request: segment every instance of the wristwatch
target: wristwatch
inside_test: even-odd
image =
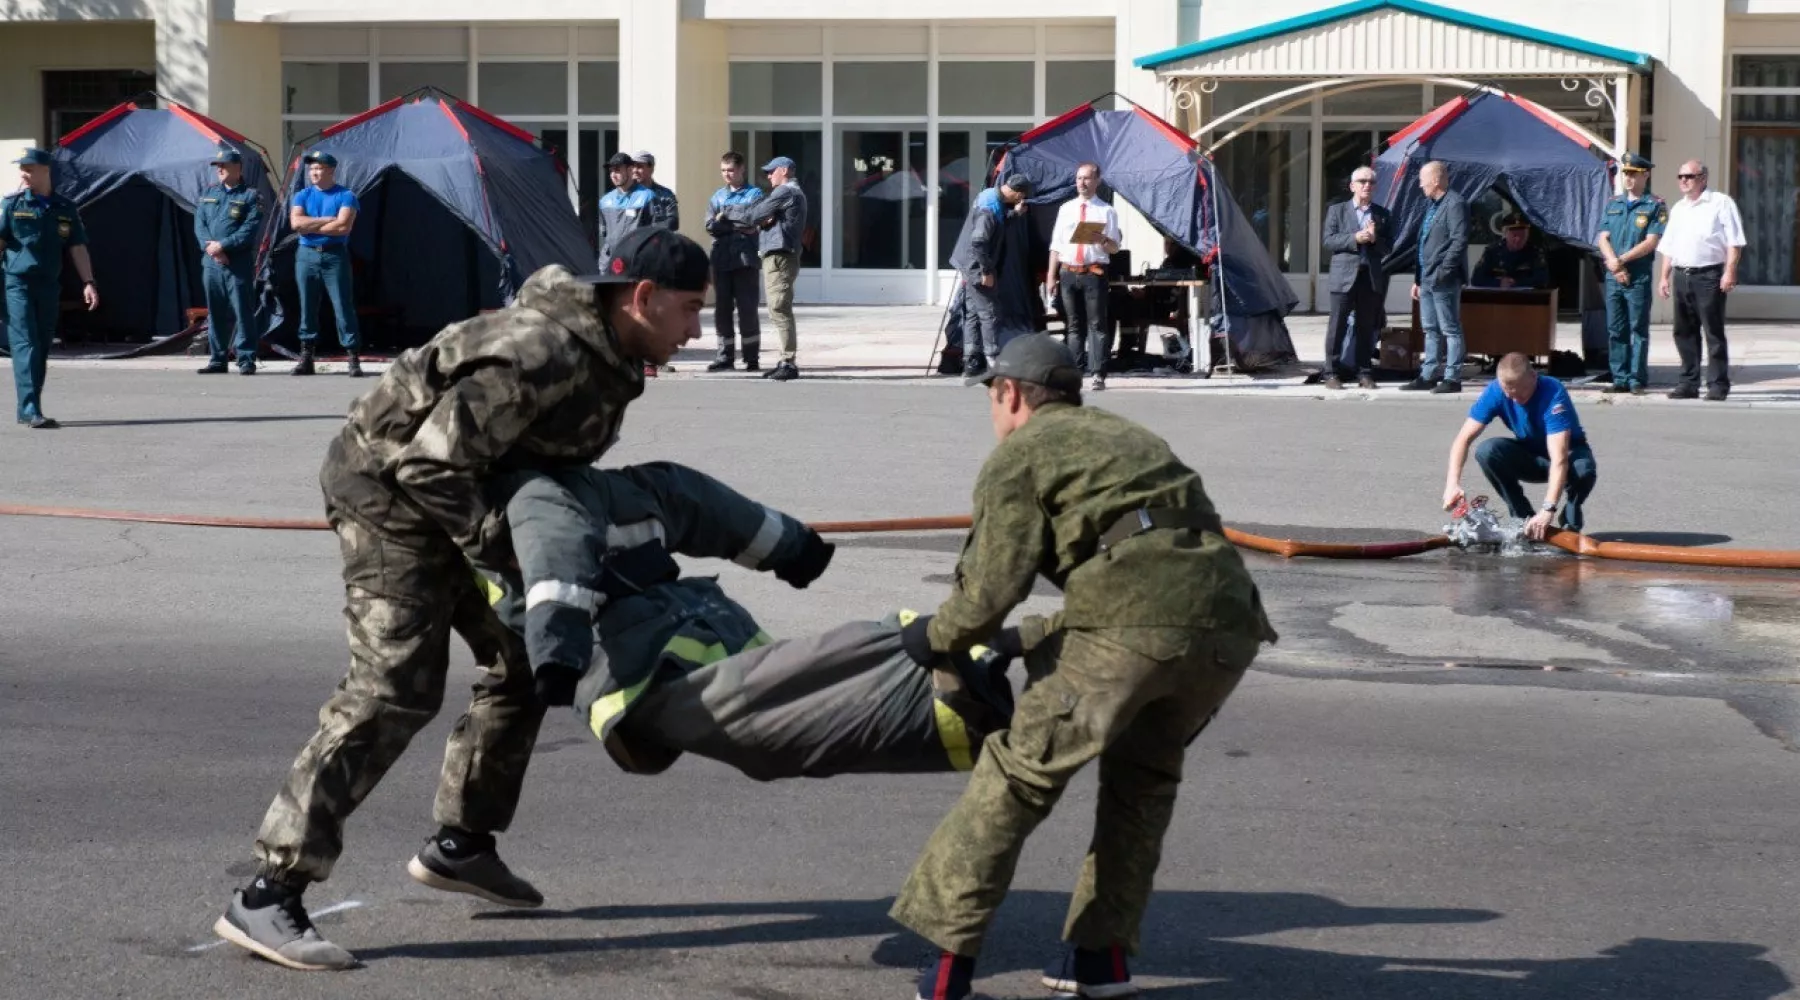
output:
[[[1546,502],[1541,508],[1541,511],[1545,513],[1555,513],[1559,505],[1554,501]]]

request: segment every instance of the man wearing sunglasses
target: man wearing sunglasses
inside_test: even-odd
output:
[[[1384,305],[1389,279],[1380,262],[1392,250],[1394,235],[1392,218],[1386,208],[1373,202],[1375,171],[1366,165],[1354,170],[1349,184],[1352,200],[1331,205],[1325,220],[1323,245],[1331,255],[1327,288],[1332,302],[1321,377],[1326,389],[1343,389],[1345,380],[1355,377],[1361,389],[1375,389],[1373,370],[1377,334],[1385,323]]]
[[[1725,400],[1730,392],[1728,350],[1724,327],[1727,295],[1737,283],[1737,268],[1745,241],[1742,219],[1732,197],[1708,188],[1708,169],[1698,161],[1691,160],[1680,166],[1677,178],[1683,197],[1671,204],[1667,227],[1658,250],[1664,255],[1658,294],[1675,300],[1674,338],[1681,360],[1680,384],[1668,394],[1671,399],[1698,399],[1701,370],[1701,330],[1705,332],[1707,400]]]

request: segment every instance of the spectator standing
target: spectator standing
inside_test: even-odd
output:
[[[1460,298],[1467,266],[1468,210],[1465,198],[1449,188],[1447,168],[1440,160],[1426,163],[1419,175],[1419,187],[1428,200],[1416,240],[1415,281],[1411,296],[1419,305],[1420,324],[1423,329],[1425,353],[1418,377],[1400,387],[1403,391],[1461,392],[1460,374],[1464,356],[1464,339],[1460,321]]]
[[[24,189],[0,199],[0,268],[3,272],[9,345],[15,381],[18,423],[36,429],[54,429],[60,424],[42,413],[41,394],[47,374],[47,356],[56,332],[60,309],[60,282],[63,252],[66,247],[83,283],[83,301],[91,312],[99,303],[83,222],[74,203],[53,191],[51,168],[53,156],[43,149],[30,148],[18,160]]]
[[[758,245],[770,318],[780,337],[781,355],[779,363],[762,377],[780,381],[799,378],[797,363],[797,337],[793,309],[793,295],[801,264],[804,234],[808,219],[808,202],[799,182],[796,162],[787,156],[776,156],[761,168],[769,177],[771,188],[767,196],[749,204],[732,206],[726,215],[759,231]]]
[[[1609,334],[1609,365],[1613,381],[1605,392],[1642,394],[1647,390],[1647,363],[1652,282],[1656,252],[1669,220],[1668,206],[1659,197],[1647,192],[1651,161],[1642,156],[1628,153],[1621,157],[1620,168],[1626,190],[1610,199],[1603,213],[1603,227],[1595,242],[1605,264],[1604,292]]]
[[[741,347],[745,371],[759,371],[760,325],[758,306],[761,291],[758,268],[758,236],[755,228],[732,220],[727,214],[733,207],[753,204],[765,196],[761,189],[748,183],[745,157],[735,150],[722,155],[720,167],[725,184],[711,196],[705,229],[715,237],[710,256],[713,273],[715,330],[719,351],[708,372],[732,371],[738,331],[734,328],[741,325]]]
[[[363,377],[359,354],[360,337],[354,294],[351,257],[348,244],[360,204],[354,192],[335,183],[336,157],[330,153],[314,151],[304,157],[310,185],[295,196],[290,211],[290,225],[299,236],[295,273],[300,301],[301,360],[290,374],[303,377],[315,374],[315,342],[318,335],[319,295],[328,297],[337,325],[340,343],[348,355],[347,374],[351,377]]]
[[[195,209],[195,237],[203,252],[203,281],[207,314],[210,360],[199,374],[227,373],[227,344],[235,356],[240,374],[254,375],[257,348],[251,292],[257,245],[264,216],[257,192],[243,182],[241,152],[222,146],[211,162],[218,182],[203,192]]]
[[[679,231],[679,212],[677,195],[670,189],[654,181],[655,157],[650,152],[641,150],[632,154],[632,168],[636,183],[650,192],[650,225],[662,226],[674,231]]]
[[[616,247],[633,230],[653,225],[650,207],[652,192],[638,183],[632,155],[620,152],[612,155],[606,164],[613,187],[599,200],[598,241],[599,246],[598,265],[600,273],[607,273]]]
[[[1385,298],[1390,280],[1380,263],[1394,246],[1393,219],[1387,208],[1373,202],[1375,171],[1366,166],[1355,169],[1349,183],[1352,199],[1331,206],[1325,220],[1324,247],[1331,254],[1327,288],[1332,300],[1321,375],[1327,389],[1341,389],[1345,379],[1355,376],[1361,389],[1375,389],[1373,373],[1377,334],[1385,323]]]
[[[1107,272],[1112,254],[1118,251],[1122,236],[1114,207],[1096,195],[1102,179],[1098,163],[1083,162],[1076,170],[1076,196],[1060,205],[1053,229],[1047,274],[1052,296],[1060,290],[1067,322],[1065,344],[1079,361],[1083,361],[1093,390],[1105,389],[1105,367],[1111,352]],[[1101,226],[1100,241],[1078,243],[1071,240],[1079,225],[1095,222]]]
[[[1701,373],[1701,330],[1706,334],[1706,400],[1726,400],[1730,388],[1728,350],[1724,322],[1727,295],[1737,283],[1737,269],[1745,240],[1742,221],[1735,202],[1726,194],[1708,189],[1708,167],[1692,159],[1681,166],[1677,176],[1683,196],[1670,206],[1669,221],[1659,247],[1664,257],[1658,294],[1675,299],[1674,338],[1681,360],[1680,383],[1668,396],[1674,399],[1698,398]]]
[[[966,377],[978,377],[988,370],[988,357],[998,355],[999,308],[996,294],[1001,236],[1007,212],[1024,212],[1024,201],[1033,191],[1032,183],[1022,175],[1012,173],[999,186],[985,189],[974,199],[950,258],[951,264],[963,277],[965,295],[964,348]]]

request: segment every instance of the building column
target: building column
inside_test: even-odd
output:
[[[1133,63],[1137,57],[1175,47],[1179,36],[1179,6],[1166,0],[1119,0],[1115,20],[1115,91],[1155,114],[1166,114],[1165,84],[1154,71],[1137,68]],[[1159,265],[1164,258],[1162,237],[1139,212],[1122,203],[1116,204],[1125,247],[1130,250],[1134,268]]]
[[[729,83],[726,28],[719,23],[682,18],[681,5],[664,0],[622,0],[619,26],[620,148],[626,151],[647,150],[657,157],[656,181],[674,190],[681,204],[681,231],[705,244],[705,205],[719,184],[718,159],[729,141],[727,111]]]
[[[214,19],[213,0],[157,0],[155,5],[156,89],[161,96],[202,113],[268,149],[271,169],[280,172],[286,154],[280,120],[282,94],[279,26]]]

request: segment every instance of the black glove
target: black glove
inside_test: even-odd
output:
[[[902,628],[901,636],[904,650],[915,663],[922,667],[931,667],[937,664],[942,658],[931,649],[927,629],[934,615],[921,615]]]
[[[807,529],[800,553],[790,561],[774,570],[776,577],[798,589],[804,589],[825,571],[831,560],[835,550],[835,544],[826,542],[815,530]]]
[[[580,672],[561,664],[547,662],[537,670],[535,677],[537,697],[542,704],[551,707],[568,707],[573,705],[577,685],[582,676]]]

